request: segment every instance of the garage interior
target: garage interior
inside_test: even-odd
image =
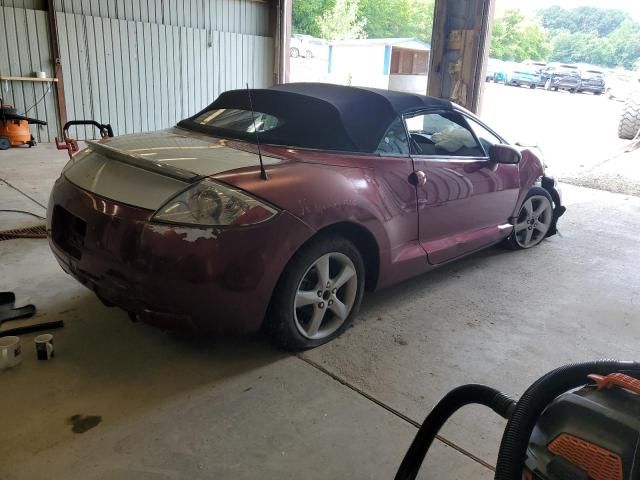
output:
[[[636,359],[640,316],[639,197],[564,184],[562,188],[566,212],[557,235],[546,240],[542,248],[514,252],[494,247],[382,291],[366,294],[354,326],[327,345],[296,354],[280,351],[263,336],[199,337],[131,321],[125,311],[107,307],[91,292],[61,270],[43,238],[25,238],[0,240],[0,291],[15,291],[16,305],[35,304],[38,313],[25,324],[64,320],[64,328],[53,330],[57,357],[49,362],[38,361],[31,346],[38,333],[22,334],[23,364],[0,372],[0,439],[1,479],[70,478],[389,478],[394,475],[423,418],[446,392],[464,383],[487,383],[517,398],[541,375],[565,363],[602,358]],[[38,102],[29,115],[47,121],[47,127],[31,127],[38,146],[0,152],[0,209],[29,211],[44,218],[51,188],[69,158],[52,143],[67,120],[95,118],[110,122],[116,135],[159,130],[199,111],[227,89],[262,88],[287,81],[291,27],[290,0],[149,0],[145,2],[88,2],[80,0],[0,0],[0,82],[3,101],[22,110]],[[430,56],[428,94],[451,99],[480,115],[493,1],[437,0]],[[420,472],[420,478],[442,479],[493,478],[496,456],[506,422],[482,407],[466,407],[445,425]],[[0,212],[0,232],[41,227],[43,219]],[[82,127],[73,132],[77,140],[92,139],[93,131]],[[42,70],[45,79],[25,79]],[[0,324],[0,335],[11,326]]]

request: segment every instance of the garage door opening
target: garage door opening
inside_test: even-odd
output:
[[[434,0],[360,0],[351,2],[343,0],[319,2],[308,0],[293,0],[293,34],[290,47],[290,81],[317,81],[344,85],[361,86],[424,94],[427,88],[434,9]]]
[[[495,13],[481,115],[511,141],[539,147],[555,176],[566,182],[623,193],[640,194],[640,150],[631,151],[630,140],[640,127],[638,99],[640,95],[640,8],[627,2],[583,2],[577,5],[559,0],[542,5],[526,6],[512,0],[496,0]]]

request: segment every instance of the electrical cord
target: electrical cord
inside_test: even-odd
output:
[[[47,88],[40,99],[30,107],[24,112],[24,116],[27,116],[28,112],[30,111],[38,105],[46,96],[49,92],[51,88],[52,84],[50,82]]]
[[[47,218],[44,217],[28,211],[11,209],[0,209],[0,213],[1,212],[17,213],[26,214],[43,220]]]

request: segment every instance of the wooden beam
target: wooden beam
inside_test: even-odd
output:
[[[484,82],[483,74],[490,44],[491,25],[495,0],[436,0],[432,40],[432,44],[427,93],[433,96],[451,100],[477,113],[480,107]]]

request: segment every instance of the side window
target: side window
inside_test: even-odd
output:
[[[491,146],[502,143],[502,141],[495,135],[483,126],[472,119],[466,118],[467,122],[475,134],[487,155]]]
[[[402,121],[399,117],[393,121],[385,133],[375,153],[381,155],[409,155],[409,149],[407,135]]]
[[[455,112],[439,112],[435,113],[420,114],[406,119],[406,124],[409,131],[411,142],[411,153],[419,155],[436,156],[459,156],[484,157],[485,153],[476,140],[461,115]]]

